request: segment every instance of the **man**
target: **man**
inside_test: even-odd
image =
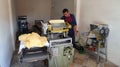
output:
[[[77,25],[76,20],[74,15],[70,13],[68,9],[64,8],[66,9],[63,9],[63,16],[60,18],[62,19],[66,20],[64,21],[68,23],[73,27],[70,29],[69,28],[68,35],[69,36],[72,38],[72,42],[74,49],[76,47],[75,44],[75,37],[77,33]]]

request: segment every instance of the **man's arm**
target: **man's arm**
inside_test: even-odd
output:
[[[74,33],[76,37],[78,31],[77,30],[77,25],[75,25],[74,28]]]
[[[74,23],[74,28],[73,26],[74,29],[74,33],[76,37],[78,31],[77,30],[77,24],[75,16],[73,15]]]

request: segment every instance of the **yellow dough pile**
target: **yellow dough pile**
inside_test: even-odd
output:
[[[23,42],[25,47],[29,48],[36,47],[41,47],[45,46],[46,41],[47,43],[47,38],[46,37],[42,37],[38,34],[33,32],[30,34],[24,34],[19,36],[19,41],[22,41]]]

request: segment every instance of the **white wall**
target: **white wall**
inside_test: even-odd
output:
[[[51,18],[54,19],[60,19],[61,18],[63,14],[62,15],[62,11],[64,8],[68,8],[70,11],[70,12],[74,14],[75,13],[74,8],[74,0],[52,0],[51,13]]]
[[[28,21],[31,25],[34,24],[34,20],[39,19],[43,19],[41,20],[48,21],[50,19],[51,11],[51,0],[16,0],[16,10],[17,16],[22,15],[27,15],[28,17]]]
[[[79,29],[78,33],[79,31],[80,33],[80,24],[81,26],[80,21],[80,9],[81,5],[80,2],[82,1],[78,0],[74,0],[74,13],[76,18],[77,24],[77,29]],[[78,35],[78,37],[79,37],[79,36]]]
[[[119,36],[120,32],[120,0],[81,0],[81,9],[80,14],[81,20],[80,18],[81,23],[80,24],[81,32],[84,32],[89,30],[89,25],[90,23],[94,23],[96,21],[99,23],[105,23],[109,25],[110,30],[110,34],[108,40],[108,60],[109,60],[116,64],[120,66],[120,51],[119,53],[120,45],[120,34]]]
[[[0,57],[0,66],[3,67],[10,67],[9,64],[10,66],[11,57],[12,59],[12,54],[14,49],[13,44],[13,40],[14,38],[12,36],[12,30],[10,29],[12,29],[11,25],[13,25],[11,23],[12,19],[10,17],[10,12],[11,14],[10,10],[11,12],[10,8],[11,4],[10,6],[11,3],[9,3],[13,1],[11,0],[0,0],[0,32],[1,30],[0,35],[0,54],[1,52]]]
[[[15,49],[15,45],[16,37],[17,25],[16,17],[15,4],[15,0],[8,0],[9,10],[10,23],[11,29],[11,34],[13,46],[14,51]]]

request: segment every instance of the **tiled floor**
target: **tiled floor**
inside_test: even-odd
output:
[[[95,59],[90,57],[89,55],[85,54],[79,54],[77,50],[75,50],[74,61],[72,65],[69,66],[72,67],[118,67],[113,64],[109,62],[103,62],[105,63],[102,62],[97,65]],[[41,67],[45,67],[43,66],[38,62],[33,62],[35,63],[24,63],[22,67],[38,67],[38,66]],[[11,67],[20,67],[20,65],[17,58],[18,57],[17,53],[15,53],[12,63]],[[40,66],[40,65],[41,65],[42,66]]]

